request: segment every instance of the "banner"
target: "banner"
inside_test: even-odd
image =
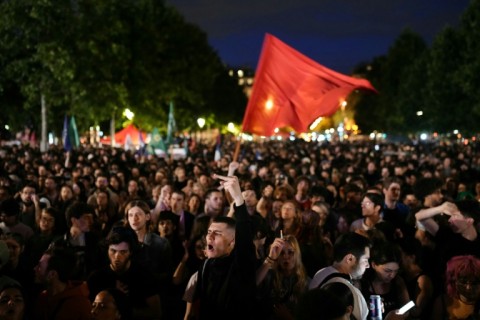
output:
[[[62,133],[62,138],[65,151],[70,151],[72,150],[72,146],[70,136],[69,128],[69,124],[67,115],[64,116],[64,121]]]
[[[172,101],[170,102],[168,119],[167,132],[167,144],[169,145],[173,143],[173,137],[176,131],[176,123],[174,117],[174,106]]]
[[[268,33],[265,38],[256,74],[251,96],[249,100],[243,120],[242,131],[248,133],[266,136],[274,135],[276,128],[292,127],[298,133],[307,132],[311,123],[320,116],[330,116],[340,108],[341,104],[353,90],[364,89],[376,92],[373,86],[366,80],[347,76],[329,69],[302,54]]]
[[[80,142],[77,128],[76,123],[74,116],[71,116],[69,125],[69,129],[68,129],[71,146],[74,148],[78,148],[80,144]]]
[[[152,132],[151,135],[150,146],[152,149],[154,153],[155,149],[158,149],[163,151],[163,153],[167,153],[167,149],[165,144],[159,132],[158,128],[155,127]]]

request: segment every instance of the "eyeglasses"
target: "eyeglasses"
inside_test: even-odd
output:
[[[470,287],[479,290],[480,288],[480,281],[472,281],[460,279],[461,280],[456,280],[455,282],[458,286],[465,287]]]
[[[54,218],[50,218],[42,217],[41,216],[40,221],[47,223],[53,223],[55,222]]]

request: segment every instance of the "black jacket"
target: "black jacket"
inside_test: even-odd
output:
[[[253,242],[253,230],[251,218],[248,214],[245,205],[239,207],[235,207],[236,221],[236,225],[235,246],[229,256],[218,258],[207,259],[198,271],[198,281],[196,291],[196,299],[199,299],[200,305],[200,319],[252,319],[255,313],[253,309],[255,300],[256,289],[255,282],[256,261],[255,250]]]

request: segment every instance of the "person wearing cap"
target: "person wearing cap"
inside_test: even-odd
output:
[[[34,234],[33,230],[28,226],[18,220],[20,212],[20,207],[17,201],[13,199],[7,199],[1,203],[0,210],[0,227],[4,233],[18,233],[23,237],[26,242]]]

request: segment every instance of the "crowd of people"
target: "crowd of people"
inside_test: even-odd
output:
[[[480,319],[480,239],[478,235],[480,216],[480,145],[449,142],[406,144],[363,142],[314,143],[301,140],[289,141],[264,141],[243,143],[237,159],[233,159],[235,141],[225,141],[220,160],[214,160],[215,146],[193,144],[186,159],[160,158],[143,150],[136,151],[105,147],[84,146],[68,153],[56,145],[43,153],[26,145],[0,146],[0,319],[263,319],[366,319],[379,312],[384,319]],[[416,306],[404,314],[398,314],[398,309],[412,299]],[[374,310],[371,296],[380,296],[381,310]]]

